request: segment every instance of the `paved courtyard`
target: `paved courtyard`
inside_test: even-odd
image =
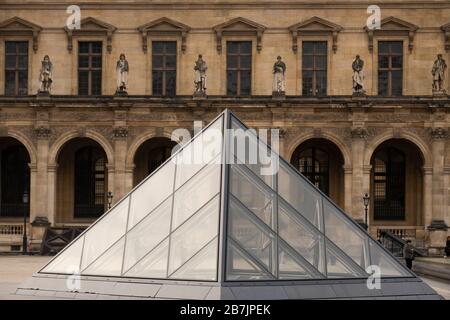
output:
[[[5,300],[18,299],[20,298],[12,294],[18,285],[47,263],[51,257],[39,256],[0,256],[0,300]],[[421,277],[427,283],[442,296],[446,299],[450,301],[450,282],[448,281],[427,277]],[[21,295],[20,299],[27,298],[22,296]]]

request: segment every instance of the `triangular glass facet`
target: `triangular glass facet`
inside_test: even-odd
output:
[[[408,270],[318,189],[265,143],[266,139],[260,139],[227,110],[176,152],[171,158],[141,183],[44,267],[40,272],[70,275],[81,271],[81,275],[174,280],[227,281],[290,280],[368,277],[367,267],[371,265],[379,266],[383,277],[414,277]],[[277,145],[272,136],[271,143]]]

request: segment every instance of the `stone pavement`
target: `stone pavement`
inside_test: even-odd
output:
[[[27,297],[21,296],[19,297],[12,294],[18,285],[29,277],[47,263],[51,257],[35,256],[27,256],[17,255],[13,256],[5,255],[0,255],[0,300],[34,299],[37,297]],[[447,281],[427,276],[422,277],[422,279],[442,296],[446,299],[450,301],[450,281]],[[38,298],[43,299],[43,296]]]

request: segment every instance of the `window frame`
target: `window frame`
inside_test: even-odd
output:
[[[385,97],[394,97],[403,96],[404,92],[404,81],[405,73],[404,75],[405,65],[404,41],[400,39],[401,40],[379,40],[377,43],[377,57],[376,55],[377,63],[377,95]],[[393,95],[393,72],[400,71],[402,76],[400,84],[400,95]],[[380,78],[382,73],[387,73],[387,92],[384,94],[381,93],[380,84],[381,83]],[[401,67],[392,68],[392,61],[393,57],[401,57]],[[401,53],[393,53],[391,47],[392,43],[399,43],[402,49]],[[380,60],[382,56],[388,57],[388,67],[383,69],[380,65]],[[388,44],[389,52],[387,53],[380,53],[380,44]]]
[[[302,96],[314,97],[327,96],[329,84],[328,85],[329,77],[328,73],[329,51],[329,45],[327,40],[312,39],[310,40],[302,40],[301,65],[300,65],[301,69],[300,73],[302,82],[301,88],[300,88]],[[325,72],[325,77],[324,81],[325,87],[324,93],[317,93],[317,72]],[[312,86],[310,94],[305,94],[305,89],[304,72],[308,71],[312,72]],[[312,56],[313,64],[311,68],[304,68],[304,56]],[[326,62],[324,68],[317,68],[316,57],[325,57]],[[326,46],[325,53],[316,53],[316,45],[323,42]],[[304,47],[305,43],[313,43],[313,53],[305,54]]]
[[[102,40],[81,40],[81,39],[77,41],[77,53],[76,57],[77,61],[77,94],[81,96],[97,96],[102,95],[103,89],[103,69],[104,61],[103,63],[104,55],[103,57],[104,47],[103,49],[104,44]],[[82,94],[80,91],[80,71],[88,72],[88,85],[87,83],[88,90],[86,94]],[[100,71],[100,75],[99,79],[100,83],[100,90],[99,94],[93,94],[93,90],[92,73],[94,71]],[[80,56],[88,56],[88,67],[80,67],[79,62]],[[92,67],[92,56],[100,57],[101,67]],[[80,53],[80,43],[88,43],[89,45],[88,53]],[[93,43],[100,43],[101,53],[92,53],[92,47]]]
[[[4,96],[24,96],[28,95],[29,89],[29,80],[30,46],[30,42],[27,40],[4,40],[4,73],[3,71],[4,78]],[[14,72],[14,93],[11,94],[7,92],[7,72]],[[20,88],[20,78],[19,74],[21,71],[25,71],[26,77],[26,88]],[[15,68],[7,68],[7,56],[15,56]],[[15,43],[15,53],[8,53],[6,49],[8,43]],[[26,66],[21,68],[19,65],[19,56],[26,56]],[[19,52],[19,48],[18,43],[26,44],[26,53]],[[20,93],[21,89],[25,89],[25,93]]]
[[[150,56],[151,64],[150,74],[151,80],[151,94],[155,96],[164,97],[174,97],[177,95],[178,67],[178,41],[174,40],[152,40],[151,43],[151,58]],[[161,93],[155,93],[154,85],[154,81],[155,81],[153,76],[154,72],[162,72],[162,84]],[[175,79],[174,83],[175,87],[173,90],[173,94],[168,94],[167,83],[167,73],[172,71],[175,75]],[[155,68],[153,61],[155,56],[162,56],[162,67]],[[154,53],[154,45],[157,43],[163,43],[163,53]],[[173,67],[166,67],[166,59],[170,56],[174,56],[175,66]],[[167,53],[167,49],[166,44],[170,43],[175,44],[175,49],[173,53]]]
[[[232,97],[248,97],[252,95],[252,91],[253,65],[253,45],[254,45],[252,40],[230,40],[232,39],[226,41],[226,53],[225,57],[226,71],[225,75],[226,81],[226,95]],[[249,82],[249,87],[248,94],[242,94],[241,78],[242,74],[241,72],[248,72],[250,77]],[[228,72],[236,72],[236,79],[237,77],[235,92],[236,90],[236,94],[230,94],[230,82],[228,76]],[[241,68],[241,57],[250,57],[249,66],[248,68]],[[229,67],[229,57],[232,56],[237,57],[237,66],[233,68]],[[241,44],[245,43],[249,44],[250,53],[241,53]],[[237,48],[237,53],[229,53],[228,48],[231,43],[238,44]]]

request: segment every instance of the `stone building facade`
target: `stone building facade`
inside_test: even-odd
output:
[[[228,107],[248,125],[255,128],[277,128],[281,129],[280,152],[353,217],[364,222],[363,194],[370,194],[368,227],[374,235],[383,228],[414,239],[417,245],[432,249],[442,247],[448,232],[444,225],[450,223],[450,141],[448,131],[450,123],[450,99],[444,91],[433,94],[431,69],[438,53],[450,62],[450,1],[388,0],[380,4],[381,28],[373,30],[367,27],[369,1],[360,0],[328,1],[237,1],[168,0],[164,1],[78,1],[81,11],[80,29],[72,30],[66,26],[70,1],[4,0],[0,3],[0,120],[1,181],[0,244],[2,251],[21,244],[23,214],[29,214],[28,223],[47,219],[52,226],[87,226],[108,207],[108,201],[117,201],[168,157],[175,142],[170,141],[172,130],[180,128],[193,129],[194,120],[207,123]],[[199,53],[208,64],[206,97],[194,97],[194,65]],[[129,67],[127,95],[116,95],[116,63],[121,53],[125,54]],[[273,65],[278,55],[286,65],[285,92],[281,96],[272,94]],[[352,94],[352,63],[357,54],[364,60],[364,94]],[[39,94],[41,62],[47,54],[53,65],[51,95]],[[38,240],[33,228],[27,228],[33,241]],[[233,45],[238,49],[238,58],[233,58]],[[443,81],[443,89],[450,90],[449,81]],[[233,59],[238,59],[240,64],[233,69]]]

